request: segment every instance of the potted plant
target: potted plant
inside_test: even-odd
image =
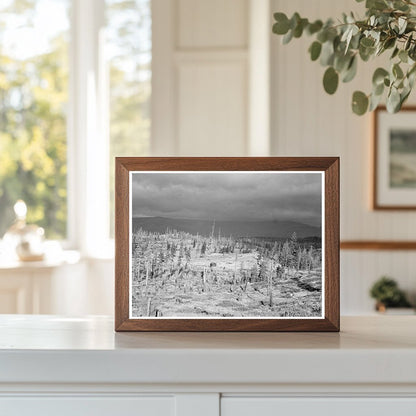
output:
[[[372,90],[369,94],[359,91],[354,91],[352,99],[352,111],[358,115],[362,115],[376,108],[385,94],[387,110],[392,113],[399,111],[413,89],[416,77],[416,0],[365,0],[365,18],[359,19],[353,13],[345,14],[338,20],[329,19],[325,22],[318,20],[312,22],[296,13],[290,18],[280,11],[274,14],[275,22],[272,29],[275,34],[283,36],[283,44],[289,43],[293,38],[298,38],[305,34],[312,35],[314,39],[309,48],[310,59],[317,61],[326,68],[323,78],[323,85],[326,92],[331,95],[336,92],[339,82],[349,82],[356,76],[359,60],[366,62],[375,57],[385,54],[389,54],[390,65],[386,67],[382,66],[375,70],[372,80]],[[364,0],[355,0],[361,4]]]
[[[378,280],[374,283],[370,290],[370,296],[376,300],[376,310],[380,312],[386,312],[387,308],[411,308],[411,305],[407,299],[405,294],[398,286],[397,282],[393,279],[386,276],[383,276]]]

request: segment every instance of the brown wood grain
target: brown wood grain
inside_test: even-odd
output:
[[[416,250],[416,241],[389,241],[366,240],[362,241],[342,241],[339,247],[343,250],[389,250],[393,251],[398,250]]]
[[[339,325],[335,324],[327,318],[323,319],[242,319],[238,318],[234,319],[175,319],[151,318],[149,319],[127,319],[118,327],[116,327],[116,331],[174,332],[219,332],[223,331],[234,332],[280,332],[284,331],[291,332],[295,331],[302,332],[308,331],[313,332],[339,332]]]
[[[123,323],[129,319],[129,172],[123,164],[116,159],[115,192],[115,325],[116,329],[121,327]]]
[[[372,196],[372,206],[373,210],[392,210],[407,211],[416,210],[416,206],[388,205],[381,205],[378,201],[378,195],[377,178],[379,173],[378,158],[378,136],[379,130],[378,123],[379,113],[383,111],[387,111],[385,106],[379,106],[373,113],[372,121],[373,129],[373,144],[372,165],[373,169],[372,182],[373,189]],[[406,106],[399,111],[403,112],[416,112],[416,106]]]
[[[325,316],[333,326],[339,330],[340,324],[340,292],[339,273],[340,261],[339,257],[340,249],[340,239],[339,235],[340,225],[340,202],[339,189],[340,185],[339,170],[339,159],[337,159],[326,169],[325,180]]]
[[[278,331],[339,331],[339,172],[339,157],[304,157],[288,158],[284,157],[204,158],[155,157],[150,158],[125,157],[116,159],[116,209],[115,230],[116,248],[115,271],[115,331],[209,331],[213,332],[220,331],[250,332],[257,331],[267,332]],[[164,318],[134,319],[129,318],[129,171],[325,171],[325,295],[324,299],[325,315],[324,319],[284,319],[280,318],[264,319],[245,319],[241,318],[221,319],[216,318],[200,319],[168,319]]]

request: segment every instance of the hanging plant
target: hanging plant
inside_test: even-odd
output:
[[[416,74],[416,2],[409,0],[366,0],[366,11],[364,19],[358,19],[352,12],[348,15],[344,13],[339,23],[330,18],[325,22],[318,20],[312,22],[296,13],[289,19],[284,13],[274,13],[273,33],[283,36],[283,44],[287,44],[294,38],[299,38],[305,34],[313,36],[314,40],[309,47],[309,53],[312,61],[319,61],[322,66],[326,67],[323,78],[323,87],[328,94],[335,94],[340,81],[349,82],[354,79],[357,72],[357,65],[359,60],[366,62],[375,57],[386,53],[390,54],[390,65],[386,68],[381,66],[375,70],[372,79],[372,90],[369,94],[359,91],[354,92],[352,98],[352,109],[355,114],[362,115],[369,111],[373,111],[385,95],[387,110],[391,113],[398,112],[408,97],[414,86]],[[365,0],[355,0],[360,3]]]

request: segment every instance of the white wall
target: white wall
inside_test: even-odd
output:
[[[152,155],[204,156],[242,156],[261,152],[269,146],[268,91],[269,48],[265,45],[269,42],[270,0],[153,0],[153,47],[152,78],[153,82],[152,99]],[[250,59],[253,55],[260,71],[250,71]],[[256,112],[250,104],[256,102]],[[253,143],[254,131],[258,139]],[[253,13],[253,6],[260,14]],[[256,26],[254,33],[249,29]],[[256,23],[251,22],[254,15]],[[253,46],[254,39],[259,41]]]
[[[323,91],[321,79],[325,69],[310,61],[307,52],[311,39],[294,39],[290,45],[281,46],[279,37],[271,35],[272,11],[298,12],[312,18],[335,17],[348,10],[363,7],[350,0],[153,0],[154,26],[152,151],[154,155],[209,156],[273,155],[286,156],[336,155],[341,157],[341,237],[345,240],[384,239],[416,239],[416,212],[374,212],[370,210],[371,178],[371,116],[357,117],[350,110],[351,93],[356,89],[369,90],[373,64],[359,65],[359,77],[351,83],[342,85],[335,96],[330,97]],[[396,277],[403,288],[416,295],[416,257],[414,252],[342,251],[341,256],[341,310],[343,314],[362,314],[371,312],[373,303],[367,293],[373,281],[385,273]],[[86,278],[78,295],[86,304],[59,305],[74,314],[87,313],[113,314],[113,262],[96,260],[88,263]]]
[[[312,19],[342,16],[342,12],[353,10],[363,15],[363,4],[348,0],[154,0],[154,19],[153,106],[153,151],[154,155],[205,156],[276,155],[283,156],[311,156],[332,155],[341,156],[341,239],[346,240],[412,240],[416,231],[416,212],[373,212],[370,207],[371,183],[371,115],[359,117],[352,114],[350,105],[352,92],[357,89],[369,91],[372,73],[378,62],[359,64],[359,76],[349,84],[341,84],[338,92],[330,97],[322,89],[322,77],[324,70],[319,64],[311,62],[307,52],[311,38],[294,39],[289,45],[281,45],[281,39],[271,34],[272,12],[280,10],[290,14],[296,11]],[[371,313],[373,304],[367,293],[372,283],[384,273],[396,278],[402,286],[416,297],[416,278],[413,274],[415,252],[355,251],[341,251],[341,309],[343,314]]]
[[[371,115],[359,117],[352,114],[350,107],[352,92],[357,89],[370,92],[372,70],[376,67],[377,62],[359,64],[357,79],[348,84],[342,84],[334,96],[327,95],[322,88],[323,67],[310,61],[307,50],[312,40],[307,37],[293,40],[289,45],[282,45],[278,36],[272,36],[272,82],[271,89],[272,105],[271,146],[273,155],[286,156],[309,156],[332,155],[341,157],[341,240],[416,240],[416,212],[373,212],[370,207],[372,158],[371,153]],[[415,252],[355,251],[341,251],[341,309],[344,314],[366,313],[372,310],[372,302],[368,296],[368,290],[374,280],[384,274],[389,274],[397,279],[404,289],[416,294]],[[290,14],[297,11],[309,19],[335,17],[351,10],[363,10],[363,6],[350,0],[272,0],[272,11],[282,11]]]

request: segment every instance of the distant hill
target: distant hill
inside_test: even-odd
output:
[[[301,223],[292,221],[215,221],[215,236],[220,232],[222,236],[228,237],[231,236],[235,238],[244,237],[284,238],[289,238],[295,231],[298,238],[313,237],[321,238],[321,231],[320,227],[316,227]],[[168,228],[193,234],[209,236],[212,231],[213,221],[209,220],[179,219],[160,217],[136,217],[132,219],[133,230],[140,228],[147,231],[153,232],[164,233]]]

